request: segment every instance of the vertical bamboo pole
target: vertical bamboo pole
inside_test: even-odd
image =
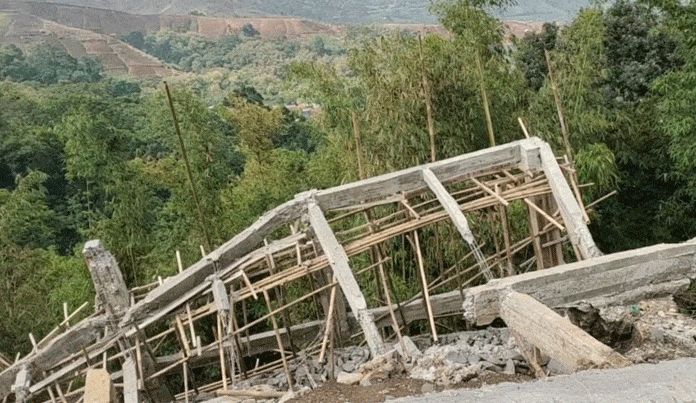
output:
[[[176,133],[178,138],[181,151],[188,177],[191,191],[196,205],[200,223],[208,249],[212,251],[212,243],[205,220],[200,200],[194,183],[192,171],[188,157],[187,152],[180,129],[178,120],[174,106],[170,89],[166,81],[164,83],[165,89],[173,119]]]
[[[569,140],[569,135],[563,113],[562,108],[560,97],[555,79],[553,73],[550,58],[549,52],[545,48],[545,57],[548,71],[548,75],[550,80],[552,90],[556,106],[562,133],[565,149],[566,147],[566,153],[572,163],[574,161],[573,152]]]
[[[432,101],[429,81],[427,77],[425,66],[425,61],[422,48],[422,39],[420,35],[418,37],[419,53],[422,78],[422,82],[426,107],[427,120],[430,143],[431,158],[431,162],[435,162],[436,160],[435,134]]]
[[[541,242],[539,236],[539,229],[537,213],[532,207],[528,206],[528,213],[530,232],[533,242],[533,246],[536,258],[536,262],[537,270],[543,270],[544,267]],[[529,182],[532,180],[526,176],[525,182]]]
[[[498,204],[498,210],[503,229],[503,233],[507,266],[507,275],[510,276],[514,275],[514,268],[512,264],[511,247],[510,235],[509,228],[509,223],[506,208],[503,204]],[[495,188],[496,193],[500,196],[502,192],[499,185],[496,183]]]
[[[580,191],[578,185],[577,173],[569,160],[568,156],[564,154],[564,160],[571,170],[568,174],[569,181],[572,189],[582,213],[586,224],[590,224],[590,219],[585,208]]]
[[[423,291],[423,296],[425,303],[434,343],[438,343],[438,337],[434,317],[429,294],[427,281],[422,254],[421,251],[419,239],[417,231],[414,230],[413,233],[417,258],[422,285]]]
[[[142,354],[140,338],[136,336],[136,362],[138,370],[139,376],[139,388],[142,389],[145,387],[145,375],[143,367]]]
[[[189,403],[189,391],[188,370],[188,361],[184,360],[182,367],[184,383],[185,403]]]
[[[63,302],[63,306],[64,320],[66,327],[70,327],[68,310],[68,306],[67,302]]]
[[[294,388],[292,384],[293,383],[286,357],[285,351],[280,334],[278,329],[278,325],[274,315],[271,315],[271,319],[278,346],[280,351],[283,367],[287,378],[290,391],[294,392]],[[263,293],[266,303],[269,312],[273,312],[267,290],[263,289]]]
[[[179,250],[176,250],[176,256],[178,271],[180,274],[183,270],[183,265],[181,255]]]
[[[404,344],[402,334],[392,306],[392,302],[386,280],[386,275],[383,267],[380,263],[379,268],[382,286],[385,294],[388,310],[392,320],[394,330],[397,336],[403,352],[404,354],[409,355]]]
[[[220,358],[221,371],[223,387],[223,390],[227,390],[228,388],[227,380],[226,365],[223,344],[223,336],[222,332],[221,319],[218,312],[217,319],[217,332],[218,346]]]
[[[356,151],[358,166],[359,179],[364,179],[364,169],[363,164],[361,143],[360,124],[360,117],[356,112],[352,112],[351,118],[352,120],[352,125],[356,147]]]
[[[482,95],[482,100],[485,114],[486,118],[487,128],[489,136],[490,146],[492,147],[496,145],[491,116],[488,97],[486,88],[485,83],[485,78],[479,52],[476,50],[476,57],[477,69],[479,74],[480,84],[480,88]]]
[[[530,138],[529,132],[528,131],[521,117],[518,117],[518,121],[520,125],[524,135],[526,139]]]
[[[336,285],[331,290],[329,305],[327,316],[326,327],[319,358],[319,363],[323,363],[327,344],[332,333],[333,327],[333,319],[334,307],[336,296]],[[335,275],[332,281],[334,283],[336,282]]]

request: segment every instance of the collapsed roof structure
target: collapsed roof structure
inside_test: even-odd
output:
[[[591,237],[575,174],[571,166],[559,163],[546,142],[531,138],[329,189],[307,191],[264,215],[257,222],[188,268],[171,277],[154,284],[128,289],[114,259],[97,240],[86,243],[84,254],[94,281],[98,303],[93,314],[70,326],[84,305],[38,342],[31,338],[35,349],[0,372],[0,401],[77,402],[85,398],[84,379],[90,368],[102,367],[120,389],[125,402],[188,400],[198,393],[230,388],[241,379],[256,376],[283,367],[290,390],[293,386],[289,363],[301,353],[324,360],[331,345],[366,342],[373,357],[386,352],[385,336],[401,339],[401,329],[414,321],[424,321],[434,340],[438,338],[437,318],[462,314],[465,305],[472,321],[484,324],[501,315],[516,316],[504,310],[515,304],[537,309],[534,304],[509,291],[518,283],[529,292],[540,285],[534,282],[548,272],[541,283],[550,294],[561,292],[554,284],[582,272],[584,277],[606,271],[606,263],[623,268],[631,259],[608,257],[593,271],[582,265],[556,271],[533,271],[557,266],[571,259],[581,261],[602,256]],[[464,253],[458,264],[441,272],[437,278],[427,278],[418,233],[425,227],[453,224],[461,238]],[[395,268],[387,243],[403,235],[412,244],[421,290],[407,300],[395,301],[389,270]],[[486,213],[502,227],[503,239],[489,256],[485,256],[469,221]],[[512,203],[523,206],[528,215],[528,236],[513,244],[507,214]],[[200,385],[193,373],[213,366],[217,379]],[[367,301],[363,289],[367,280],[381,298]],[[503,288],[496,279],[524,273],[526,280],[510,280]],[[624,279],[602,279],[603,284],[613,284]],[[463,289],[485,282],[472,293]],[[648,283],[663,274],[651,272]],[[603,296],[606,286],[594,284]],[[576,292],[573,299],[590,295]]]

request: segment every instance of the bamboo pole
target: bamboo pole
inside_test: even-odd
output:
[[[422,78],[423,91],[426,105],[426,111],[428,130],[430,142],[431,162],[435,162],[437,160],[436,156],[435,135],[432,101],[429,81],[427,77],[425,66],[425,60],[422,48],[422,39],[419,33],[418,40],[418,44],[420,63]]]
[[[393,324],[393,328],[397,336],[403,352],[404,354],[409,355],[405,346],[403,340],[402,334],[392,306],[391,296],[387,285],[385,272],[383,267],[381,264],[379,267],[381,282],[385,294],[387,305]]]
[[[514,275],[514,268],[512,264],[512,256],[510,252],[510,248],[511,244],[510,237],[509,225],[507,213],[505,206],[499,204],[498,209],[499,217],[502,225],[503,231],[504,244],[506,253],[507,269],[507,275],[510,276]],[[500,194],[501,190],[497,184],[495,188],[497,194]]]
[[[590,224],[590,219],[585,208],[580,191],[578,186],[577,179],[577,173],[574,169],[573,171],[569,172],[568,177],[572,189],[582,213],[585,220],[586,224]],[[570,164],[569,160],[567,155],[564,155],[565,163]]]
[[[555,79],[553,73],[550,58],[550,53],[546,49],[544,50],[546,62],[548,70],[548,74],[550,81],[553,94],[556,106],[562,133],[565,149],[566,147],[566,152],[571,162],[574,162],[573,153],[569,140],[569,135],[563,113],[562,108],[560,97]]]
[[[428,289],[427,281],[422,254],[421,252],[419,239],[417,231],[414,230],[412,234],[413,234],[419,269],[419,271],[423,289],[423,295],[429,320],[434,343],[438,343],[438,337],[429,294]]]
[[[547,220],[554,225],[561,231],[565,231],[565,227],[547,213],[542,209],[539,207],[529,199],[524,197],[523,201],[530,207],[540,214]]]
[[[518,121],[524,134],[525,138],[529,139],[530,137],[529,133],[521,117],[518,117]]]
[[[361,138],[360,133],[360,120],[359,116],[356,112],[352,112],[351,117],[354,136],[356,147],[356,151],[358,166],[358,171],[359,179],[364,179],[364,170],[362,158]]]
[[[326,328],[321,347],[321,351],[319,357],[319,363],[323,363],[325,354],[326,348],[327,343],[332,332],[333,324],[333,319],[334,307],[336,296],[336,287],[332,287],[329,302],[329,306],[327,315]],[[332,282],[335,283],[336,279],[334,275]]]
[[[227,380],[226,365],[223,344],[223,339],[221,321],[219,313],[217,316],[217,338],[219,349],[220,360],[222,380],[223,384],[223,390],[227,390],[228,388]],[[234,381],[234,376],[232,378]]]
[[[294,392],[293,382],[288,365],[286,357],[285,351],[279,331],[277,322],[274,315],[271,315],[271,319],[279,350],[282,358],[284,371],[285,371],[289,386],[289,390]],[[267,290],[263,290],[264,299],[265,299],[268,310],[272,313],[272,309]]]
[[[204,217],[200,200],[194,183],[192,171],[187,152],[180,129],[178,120],[174,106],[170,89],[167,82],[164,82],[165,89],[174,124],[175,129],[179,142],[180,148],[185,164],[186,171],[188,176],[190,187],[194,201],[196,205],[200,223],[208,249],[212,250],[213,243],[209,234],[207,224]]]
[[[485,80],[484,73],[481,61],[479,52],[477,50],[475,56],[476,57],[477,69],[479,74],[480,84],[480,88],[482,96],[482,101],[485,113],[488,132],[489,135],[490,147],[492,147],[496,145],[491,116],[488,97],[485,84]]]

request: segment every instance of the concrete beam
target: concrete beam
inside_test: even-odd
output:
[[[374,319],[368,310],[366,301],[349,265],[349,260],[345,251],[336,238],[320,207],[315,202],[308,202],[308,209],[309,220],[324,253],[328,258],[335,277],[338,282],[353,313],[357,318],[362,329],[373,357],[378,356],[384,352],[384,343],[374,323]]]
[[[495,280],[487,284],[465,290],[464,315],[466,319],[479,325],[487,325],[500,315],[500,299],[502,291],[508,288],[518,292],[528,294],[548,307],[559,307],[583,300],[587,301],[598,307],[610,305],[634,303],[643,299],[659,297],[672,294],[689,286],[691,279],[696,279],[696,268],[694,264],[696,245],[692,243],[667,245],[663,244],[594,258],[548,269]]]
[[[525,341],[538,348],[541,352],[558,361],[561,366],[569,373],[584,369],[628,366],[630,362],[621,355],[597,340],[580,328],[528,295],[507,289],[501,294],[501,316],[512,333],[520,336]]]

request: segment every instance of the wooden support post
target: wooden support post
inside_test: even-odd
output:
[[[345,296],[365,335],[366,340],[373,356],[381,355],[385,349],[383,341],[374,323],[374,319],[367,309],[366,301],[350,268],[348,257],[345,251],[336,238],[319,206],[313,201],[308,201],[308,212],[309,220],[323,250],[329,261],[338,282]]]
[[[420,245],[419,239],[417,231],[413,231],[413,235],[415,244],[415,248],[419,270],[419,276],[422,282],[423,298],[428,316],[428,317],[434,344],[439,342],[432,308],[428,289],[428,285]]]
[[[458,230],[464,239],[469,245],[480,266],[481,270],[488,281],[494,278],[479,247],[469,227],[467,219],[461,211],[457,202],[447,191],[431,170],[427,168],[421,171],[423,179],[442,205],[448,214]]]
[[[515,332],[528,342],[559,362],[562,367],[571,373],[580,370],[590,368],[621,367],[631,364],[623,356],[598,341],[581,329],[549,308],[528,295],[519,293],[510,289],[502,292],[500,304],[500,314],[510,330]]]
[[[278,325],[274,315],[271,315],[271,319],[279,350],[281,357],[284,370],[285,371],[290,391],[294,391],[293,380],[288,365],[284,347],[282,341],[278,328]],[[269,313],[273,311],[267,291],[264,288],[263,293]]]

